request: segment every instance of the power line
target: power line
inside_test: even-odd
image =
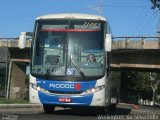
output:
[[[103,7],[130,7],[128,8],[133,7],[149,7],[151,6],[143,5],[103,5]]]
[[[157,18],[158,14],[154,14],[151,20],[149,21],[148,22],[146,26],[146,29],[145,27],[142,33],[145,34],[152,33],[153,31],[154,33],[158,30],[156,29],[157,27],[157,23],[158,19],[154,19]],[[151,23],[152,23],[152,24],[151,25]],[[154,28],[154,31],[153,30]]]
[[[152,19],[156,17],[158,15],[154,14],[157,12],[153,12],[146,22],[144,22],[143,26],[142,26],[140,31],[139,32],[139,33],[143,33],[144,35],[144,33],[147,29],[148,26],[152,24],[148,24],[152,21]]]
[[[101,16],[102,12],[103,5],[100,6],[95,6],[83,8],[73,10],[70,11],[70,10],[65,11],[67,10],[60,11],[58,10],[54,10],[55,12],[53,13],[62,13],[67,12],[72,13],[70,12],[73,11],[75,12],[88,10],[97,9],[97,11],[99,7],[99,13]],[[38,15],[24,16],[0,16],[0,19],[21,19],[32,18],[36,18],[38,16],[42,16],[40,15],[36,14]],[[102,4],[102,3],[101,2],[101,4]]]
[[[34,17],[35,19],[35,16],[0,16],[0,19],[20,19],[33,18]]]
[[[99,15],[102,15],[102,9],[106,7],[148,7],[146,6],[140,6],[142,5],[138,6],[127,6],[123,5],[121,6],[119,5],[120,6],[115,5],[117,6],[113,5],[104,5],[102,4],[102,0],[100,0],[99,3]],[[23,19],[30,18],[34,18],[38,16],[41,16],[39,15],[33,15],[31,16],[0,16],[0,19]],[[98,9],[98,6],[93,6],[91,7],[82,8],[73,10],[67,10],[67,12],[76,11],[78,12],[79,11],[89,10],[94,9]],[[66,12],[66,10],[62,11],[56,10],[53,11],[57,11],[53,13],[59,13]]]
[[[139,13],[137,13],[137,15],[133,21],[133,22],[130,26],[128,30],[127,34],[135,33],[137,30],[137,28],[140,29],[140,26],[143,24],[139,24],[143,21],[145,20],[143,19],[147,17],[147,14],[146,13],[150,12],[148,11],[148,7],[144,8],[146,9],[142,8],[141,9]]]
[[[141,22],[143,19],[143,23],[142,21],[141,24],[140,23],[138,27],[134,27],[137,29],[133,32],[135,33],[139,33],[138,34],[143,32],[146,27],[146,24],[151,20],[155,13],[150,14],[150,16],[148,17],[146,16],[147,14],[146,13],[144,14],[145,16],[141,17]],[[144,18],[148,18],[149,19],[144,19]],[[137,22],[138,24],[138,21]]]

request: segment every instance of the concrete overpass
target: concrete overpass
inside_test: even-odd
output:
[[[114,37],[113,40],[112,46],[112,50],[110,54],[111,58],[110,62],[111,64],[111,69],[116,70],[122,70],[126,69],[137,70],[156,71],[160,70],[160,37]],[[25,90],[26,72],[26,66],[29,65],[30,59],[29,61],[30,55],[30,51],[31,41],[29,38],[26,42],[26,48],[24,49],[19,49],[18,46],[18,38],[1,38],[0,41],[0,48],[6,47],[9,48],[9,52],[7,55],[8,59],[6,63],[8,70],[6,71],[8,76],[9,77],[6,77],[4,81],[7,81],[8,84],[6,85],[7,89],[7,98],[16,99],[23,99],[25,94]],[[0,69],[2,69],[1,66]]]
[[[160,37],[113,37],[112,47],[111,58],[112,58],[110,62],[111,62],[111,68],[116,69],[139,69],[156,70],[160,69]],[[16,61],[29,61],[30,55],[31,38],[26,41],[26,48],[24,49],[19,49],[18,46],[18,38],[3,38],[5,39],[0,39],[0,47],[4,46],[9,47],[10,55],[10,59]]]
[[[130,69],[139,70],[152,71],[156,71],[160,69],[160,37],[114,37],[113,40],[111,56],[112,56],[111,65],[112,68],[117,69],[117,68],[122,69]]]

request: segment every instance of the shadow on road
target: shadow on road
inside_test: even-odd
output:
[[[99,111],[97,110],[92,109],[94,108],[78,108],[80,109],[76,108],[71,108],[73,109],[67,109],[57,110],[52,114],[57,115],[65,115],[80,116],[90,116],[105,115],[103,113],[99,113]],[[107,114],[110,115],[128,115],[131,111],[131,109],[125,108],[118,108],[114,111],[111,111]]]
[[[131,113],[131,109],[127,108],[118,108],[114,111],[112,111],[108,114],[111,115],[129,115],[127,114]]]

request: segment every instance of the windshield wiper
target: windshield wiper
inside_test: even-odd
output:
[[[51,64],[49,68],[46,69],[46,72],[44,76],[44,79],[49,79],[47,78],[51,75],[51,71],[52,73],[55,69],[56,68],[55,64],[56,66],[59,62],[59,56],[52,62],[55,62]],[[52,59],[53,61],[53,58]]]
[[[71,54],[71,60],[73,64],[77,70],[80,74],[82,78],[82,79],[86,79],[86,77],[83,71],[81,71],[81,70],[75,62]]]
[[[51,74],[51,70],[49,70],[48,67],[44,76],[44,79],[48,79],[48,78]]]
[[[48,79],[49,77],[50,75],[51,77],[51,72],[53,72],[54,71],[56,67],[52,65],[50,65],[50,67],[46,69],[46,72],[44,76],[44,79]]]

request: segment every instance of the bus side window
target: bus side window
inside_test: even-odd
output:
[[[111,57],[110,53],[107,53],[107,66],[106,64],[107,68],[107,76],[109,76],[110,72],[110,58],[111,60],[110,55]]]

